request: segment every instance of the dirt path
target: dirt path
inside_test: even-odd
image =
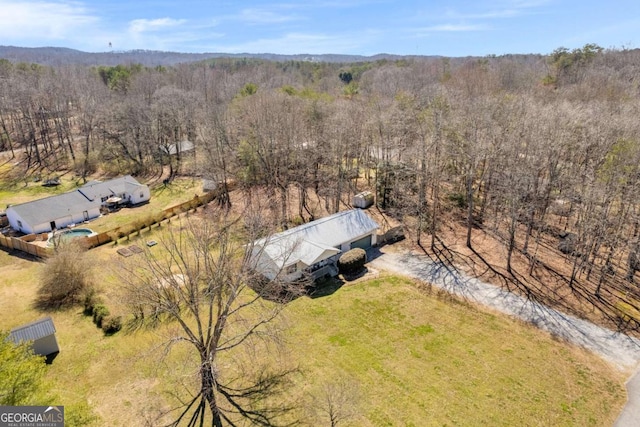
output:
[[[589,322],[563,313],[458,272],[423,255],[413,254],[385,253],[383,247],[381,254],[369,263],[372,268],[394,272],[427,282],[439,288],[468,300],[516,317],[552,334],[559,338],[592,351],[622,370],[630,370],[636,368],[640,362],[640,340],[593,324]],[[627,381],[628,401],[615,425],[617,427],[637,426],[640,419],[640,371]]]

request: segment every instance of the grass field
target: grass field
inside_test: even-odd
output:
[[[345,425],[360,426],[499,425],[508,426],[599,426],[612,424],[624,402],[623,375],[592,354],[556,341],[538,330],[503,316],[482,311],[466,305],[425,295],[409,281],[398,277],[385,277],[342,288],[333,295],[317,299],[304,298],[292,304],[288,313],[294,326],[290,334],[291,352],[305,373],[305,378],[297,387],[316,395],[323,382],[339,383],[346,379],[359,388],[358,415]]]
[[[500,315],[485,312],[473,307],[425,294],[406,279],[390,276],[367,280],[344,286],[331,295],[320,298],[298,298],[285,309],[288,357],[302,369],[288,398],[303,404],[326,384],[340,383],[349,385],[350,397],[347,403],[355,413],[343,426],[516,425],[611,425],[625,401],[624,373],[616,371],[596,356],[556,341],[535,329]],[[93,425],[131,426],[144,424],[145,417],[173,402],[167,393],[178,388],[173,381],[186,380],[181,361],[185,354],[176,353],[162,364],[159,345],[168,330],[122,332],[110,337],[104,336],[79,309],[52,313],[61,350],[47,374],[60,403],[72,410],[87,401],[99,419]],[[0,329],[6,330],[45,315],[32,307],[42,264],[0,251]],[[117,288],[113,273],[116,246],[108,245],[90,251],[105,278],[101,284],[112,308],[117,310]],[[301,409],[297,415],[309,425],[329,425],[320,418]]]

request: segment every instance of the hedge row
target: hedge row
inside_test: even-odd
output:
[[[92,319],[98,328],[102,329],[105,334],[111,335],[116,333],[122,329],[122,316],[111,316],[108,307],[102,303],[100,301],[95,294],[91,294],[86,298],[84,306],[84,314],[92,317]]]

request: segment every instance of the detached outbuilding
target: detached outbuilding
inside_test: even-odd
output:
[[[59,346],[55,335],[56,330],[51,317],[44,318],[18,327],[11,330],[9,337],[10,340],[17,344],[24,342],[32,342],[33,353],[51,358],[59,352]]]
[[[193,152],[195,149],[195,144],[188,140],[183,140],[167,146],[160,148],[164,153],[170,155],[180,155],[178,154]]]
[[[375,200],[372,192],[368,191],[364,191],[355,195],[353,198],[353,206],[359,208],[365,209],[373,205]]]

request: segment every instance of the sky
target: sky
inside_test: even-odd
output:
[[[90,52],[124,51],[137,49],[200,53],[209,52],[236,53],[324,54],[372,55],[382,53],[410,55],[477,56],[528,53],[549,53],[558,47],[577,48],[589,43],[616,49],[640,47],[640,0],[421,0],[283,0],[279,1],[175,0],[142,1],[130,0],[0,0],[0,45],[28,47],[65,47]]]

